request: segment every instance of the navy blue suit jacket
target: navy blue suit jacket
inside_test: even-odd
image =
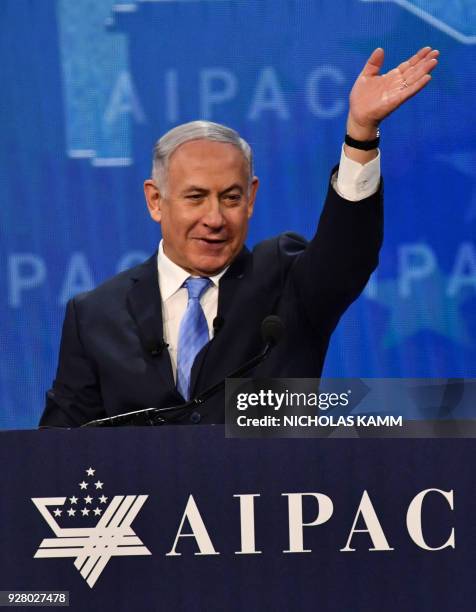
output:
[[[309,242],[296,234],[288,233],[259,243],[250,252],[245,246],[219,283],[218,315],[224,324],[197,356],[192,370],[191,397],[219,381],[263,348],[259,325],[267,315],[275,314],[282,318],[286,329],[284,337],[268,358],[249,375],[259,377],[320,377],[331,334],[343,312],[361,292],[377,264],[382,238],[382,192],[356,203],[345,201],[330,187],[315,237]],[[92,291],[78,295],[68,303],[63,329],[58,369],[52,389],[47,392],[46,406],[40,424],[52,426],[77,426],[90,420],[149,407],[164,407],[183,403],[183,398],[176,392],[168,350],[159,351],[163,339],[161,303],[155,253],[148,261],[116,276]],[[224,395],[220,393],[201,408],[202,423],[218,423],[224,421]]]

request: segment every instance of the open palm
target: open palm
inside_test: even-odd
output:
[[[364,127],[376,126],[386,117],[407,100],[424,88],[431,79],[430,72],[437,66],[439,52],[429,47],[424,47],[409,59],[387,73],[379,74],[384,60],[384,51],[381,47],[374,50],[355,83],[350,94],[350,116],[357,125]]]

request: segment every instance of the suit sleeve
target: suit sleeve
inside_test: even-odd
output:
[[[46,426],[59,427],[76,427],[90,420],[106,416],[103,409],[99,380],[95,364],[87,355],[81,340],[77,312],[77,305],[74,298],[68,302],[63,326],[58,367],[56,377],[52,387],[46,394],[46,405],[40,421],[40,427]]]
[[[378,263],[378,256],[383,237],[383,188],[381,184],[377,193],[358,202],[349,202],[338,195],[330,184],[323,211],[320,218],[316,234],[303,253],[297,257],[291,272],[291,279],[309,321],[317,334],[327,336],[333,331],[341,316],[348,307],[361,293]]]

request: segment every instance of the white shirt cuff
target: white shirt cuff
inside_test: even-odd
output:
[[[380,166],[380,152],[379,150],[376,158],[363,165],[347,157],[342,146],[342,150],[338,172],[333,175],[331,182],[337,193],[342,197],[350,201],[360,201],[372,195],[377,192],[379,186],[381,173]]]

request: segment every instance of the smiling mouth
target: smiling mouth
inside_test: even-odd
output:
[[[224,244],[227,240],[226,239],[222,239],[202,238],[197,238],[198,242],[204,243],[208,245],[220,245]]]

